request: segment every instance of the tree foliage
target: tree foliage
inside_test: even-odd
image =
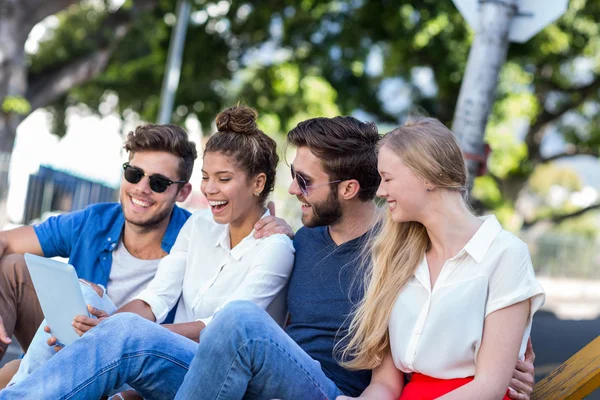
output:
[[[450,1],[422,0],[403,4],[389,0],[373,2],[364,0],[226,1],[194,0],[192,18],[187,35],[180,84],[175,101],[174,122],[180,123],[190,114],[195,114],[206,128],[222,106],[242,101],[259,109],[263,123],[272,131],[284,132],[300,120],[317,115],[347,114],[359,111],[381,123],[396,124],[414,113],[435,116],[450,125],[473,33]],[[511,211],[535,169],[556,159],[582,154],[598,157],[600,150],[600,24],[600,2],[592,0],[571,0],[567,13],[525,44],[512,44],[500,78],[498,97],[485,136],[492,149],[488,174],[478,179],[474,192],[486,206],[501,211]],[[60,123],[66,107],[82,103],[97,111],[106,91],[118,94],[118,111],[124,118],[132,112],[149,121],[156,118],[170,34],[174,24],[175,0],[158,0],[152,12],[138,16],[126,35],[115,46],[105,71],[49,103]],[[52,37],[40,44],[40,50],[29,57],[31,78],[41,79],[64,64],[111,46],[116,33],[106,21],[118,20],[116,11],[82,3],[61,13]],[[564,150],[552,154],[544,151],[544,142],[549,135],[559,135],[565,142]],[[132,3],[128,0],[123,7],[124,14]]]

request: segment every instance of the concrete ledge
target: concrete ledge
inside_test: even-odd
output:
[[[583,280],[564,278],[542,277],[537,277],[546,292],[546,302],[542,309],[552,312],[560,319],[595,319],[600,317],[600,281]]]

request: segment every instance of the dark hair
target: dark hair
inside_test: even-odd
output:
[[[264,189],[259,196],[263,203],[274,188],[276,169],[279,159],[276,149],[276,142],[258,128],[256,121],[258,115],[255,109],[245,106],[235,106],[223,110],[216,118],[216,124],[218,132],[211,136],[206,145],[204,152],[220,152],[233,159],[237,166],[245,170],[249,179],[262,172],[267,176]]]
[[[376,125],[372,123],[364,123],[352,117],[346,116],[340,116],[332,118],[318,117],[301,122],[287,134],[287,142],[297,147],[306,146],[314,155],[320,159],[325,170],[332,180],[356,179],[360,183],[359,198],[362,202],[374,199],[380,180],[377,168],[377,158],[376,147],[380,138]]]
[[[192,174],[195,159],[197,158],[197,152],[195,143],[189,140],[188,135],[184,129],[178,126],[169,124],[164,125],[150,124],[146,124],[137,127],[134,131],[129,132],[124,147],[129,154],[130,161],[136,152],[151,151],[162,151],[170,153],[180,158],[179,165],[179,179],[188,182]]]

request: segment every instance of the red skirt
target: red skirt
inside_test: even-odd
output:
[[[410,382],[405,385],[399,400],[434,400],[472,381],[474,377],[451,379],[447,380],[434,378],[417,373],[413,373]],[[506,394],[502,400],[510,400]]]

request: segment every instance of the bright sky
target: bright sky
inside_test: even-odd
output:
[[[19,125],[12,157],[9,177],[10,181],[7,209],[11,221],[20,223],[23,215],[29,175],[36,173],[41,164],[115,188],[119,186],[121,175],[121,165],[126,157],[122,148],[125,134],[137,126],[138,121],[128,121],[124,123],[114,114],[101,117],[73,107],[67,114],[67,133],[61,140],[50,132],[49,115],[45,110],[37,110],[30,115]],[[185,125],[191,140],[197,144],[201,143],[201,128],[197,119],[188,118]],[[201,174],[201,165],[196,165],[191,181],[194,189],[199,190]]]
[[[96,116],[83,116],[70,112],[67,134],[61,141],[49,131],[48,114],[43,110],[36,110],[18,128],[10,169],[10,186],[8,200],[8,214],[11,221],[20,222],[23,214],[29,175],[36,172],[40,165],[47,165],[59,170],[100,182],[112,187],[118,187],[120,179],[120,171],[122,139],[120,132],[120,121],[114,117],[100,118]]]

